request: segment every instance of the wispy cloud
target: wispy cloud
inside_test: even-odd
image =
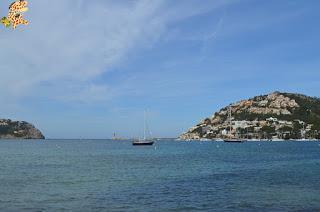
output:
[[[28,120],[43,127],[45,134],[53,137],[59,135],[70,137],[70,130],[74,130],[74,135],[95,135],[99,131],[101,136],[119,128],[126,130],[128,134],[136,133],[142,127],[137,125],[143,107],[151,106],[153,112],[158,112],[157,127],[166,135],[176,133],[181,126],[190,127],[194,121],[235,100],[276,89],[289,90],[304,90],[307,94],[318,95],[317,80],[319,76],[318,68],[319,30],[315,27],[318,14],[316,3],[309,2],[275,1],[203,0],[89,0],[29,0],[30,8],[25,17],[30,21],[30,26],[21,26],[15,32],[0,26],[0,117],[7,117]],[[0,13],[4,16],[11,0],[1,0],[0,5]],[[82,121],[92,123],[90,130]],[[112,127],[105,124],[112,123]]]
[[[26,27],[22,26],[15,31],[2,29],[0,36],[0,68],[1,72],[0,85],[0,99],[18,98],[32,94],[61,97],[73,100],[81,98],[87,99],[94,96],[92,99],[101,99],[96,96],[106,97],[110,90],[107,85],[94,85],[93,79],[119,65],[123,64],[133,52],[140,52],[143,48],[152,46],[168,29],[169,25],[198,14],[204,13],[225,3],[225,1],[217,1],[209,4],[199,4],[195,1],[174,2],[161,0],[111,1],[94,0],[90,1],[76,0],[71,1],[61,0],[52,1],[48,0],[32,0],[29,5],[30,10],[25,17],[30,20],[30,25]],[[1,8],[7,8],[7,2],[0,2]],[[66,97],[70,93],[70,98]]]

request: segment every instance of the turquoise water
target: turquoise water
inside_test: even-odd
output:
[[[48,140],[44,141],[0,141],[0,211],[61,211],[65,210],[82,211],[165,211],[169,210],[186,211],[202,210],[207,211],[284,211],[301,210],[320,211],[320,142],[249,142],[240,144],[236,143],[211,142],[187,143],[168,141],[160,141],[151,147],[142,147],[132,146],[129,141],[89,140]]]

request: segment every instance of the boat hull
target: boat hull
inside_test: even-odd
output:
[[[150,146],[154,144],[154,142],[153,141],[147,142],[142,142],[136,141],[135,143],[135,140],[132,144],[132,145],[137,146]]]
[[[241,143],[244,141],[237,139],[230,139],[228,140],[224,140],[224,142],[229,143]]]

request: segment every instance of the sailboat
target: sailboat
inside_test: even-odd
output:
[[[147,129],[146,116],[146,112],[144,112],[144,135],[143,139],[141,139],[133,140],[132,145],[140,145],[138,146],[153,145],[154,143],[155,142],[151,139],[147,139],[146,133]]]
[[[239,143],[244,142],[240,139],[236,138],[232,138],[231,129],[232,131],[232,113],[231,106],[230,104],[228,111],[229,127],[228,139],[224,139],[224,142],[230,142]]]

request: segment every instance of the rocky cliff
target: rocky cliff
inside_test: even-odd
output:
[[[31,124],[27,122],[23,121],[13,121],[9,119],[0,119],[0,139],[45,139],[45,138],[41,132]]]
[[[180,136],[180,139],[199,139],[203,138],[212,139],[229,137],[230,136],[239,138],[256,139],[285,139],[320,138],[320,99],[315,97],[310,97],[300,94],[275,92],[267,95],[257,96],[253,98],[233,103],[217,112],[213,116],[206,118],[198,124],[190,129],[185,133]],[[231,119],[228,115],[231,110]]]

